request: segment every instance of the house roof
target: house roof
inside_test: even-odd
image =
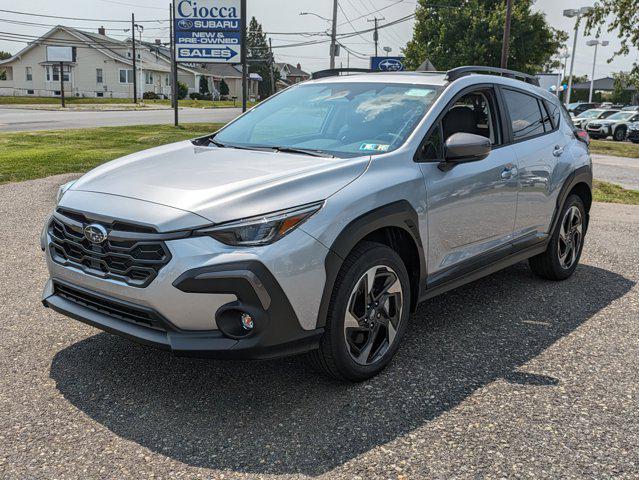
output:
[[[291,64],[283,62],[276,62],[275,65],[280,69],[285,69],[287,70],[289,75],[294,76],[308,77],[312,76],[308,73],[302,70]]]
[[[614,78],[610,77],[603,77],[605,78],[595,79],[593,89],[603,91],[610,91],[614,90]],[[591,82],[587,81],[573,84],[572,88],[578,90],[589,90]],[[626,85],[622,85],[624,90],[633,91],[637,90],[634,85]]]

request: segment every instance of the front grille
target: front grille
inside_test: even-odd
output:
[[[54,283],[54,290],[55,294],[79,305],[120,320],[161,331],[167,331],[162,325],[161,317],[153,311],[132,305],[110,300],[100,296],[93,294],[59,283]]]
[[[110,238],[100,244],[91,243],[84,235],[84,227],[89,224],[100,223],[91,221],[81,215],[75,214],[78,218],[71,218],[66,213],[62,216],[59,211],[52,219],[48,231],[51,241],[49,245],[53,261],[62,265],[78,268],[90,275],[122,281],[134,287],[145,287],[156,277],[162,267],[168,263],[171,257],[164,242],[150,239],[153,235],[143,231],[149,227],[139,227],[134,232],[120,230],[130,224],[102,224],[109,232],[118,231],[118,240]],[[122,240],[123,234],[131,233],[132,239]],[[138,235],[144,240],[133,239]]]

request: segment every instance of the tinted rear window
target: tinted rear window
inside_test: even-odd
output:
[[[511,90],[504,90],[504,95],[507,108],[510,116],[514,140],[519,140],[535,136],[544,133],[544,129],[542,115],[539,102],[535,97],[519,92]]]

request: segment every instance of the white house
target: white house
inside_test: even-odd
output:
[[[4,70],[6,80],[0,80],[0,96],[60,96],[60,70],[58,65],[47,61],[46,46],[74,46],[74,60],[63,69],[65,96],[90,97],[133,98],[133,52],[131,40],[119,40],[106,36],[103,28],[98,29],[98,33],[87,32],[64,26],[57,26],[7,60],[0,61],[0,70]],[[152,92],[168,98],[171,92],[171,74],[170,62],[147,44],[136,42],[138,98],[142,98],[144,92]],[[212,75],[203,69],[186,68],[180,67],[178,79],[188,85],[191,92],[199,91],[200,79],[203,75],[213,86]]]

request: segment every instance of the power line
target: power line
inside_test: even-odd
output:
[[[130,23],[130,20],[97,19],[93,19],[73,17],[55,16],[53,15],[39,14],[2,9],[0,9],[0,12],[13,14],[20,15],[37,17],[58,19],[80,21],[98,22],[111,23]],[[158,19],[154,20],[138,20],[137,23],[155,23],[168,22],[168,19]]]

